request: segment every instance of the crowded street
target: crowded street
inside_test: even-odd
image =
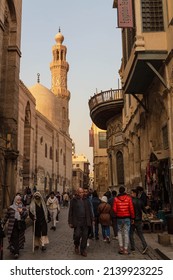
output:
[[[167,264],[161,260],[173,260],[173,64],[173,0],[134,1],[130,0],[88,1],[44,1],[0,0],[0,260],[4,261],[1,274],[5,280],[15,276],[40,276],[65,276],[70,277],[95,275],[95,279],[102,280],[101,275],[138,276],[138,279],[144,276],[158,276],[168,280],[171,276]],[[75,269],[70,274],[68,264],[76,262]],[[90,261],[93,274],[87,274],[87,265]],[[103,272],[99,267],[102,262],[105,266]],[[51,263],[50,268],[46,269],[47,263]],[[80,260],[83,266],[79,269]]]
[[[136,245],[136,249],[135,253],[132,253],[127,256],[118,254],[118,240],[113,240],[111,230],[111,240],[110,244],[103,242],[101,234],[101,229],[99,229],[99,240],[89,239],[89,245],[87,248],[88,255],[85,257],[75,254],[74,250],[73,239],[73,229],[69,228],[67,219],[68,215],[68,208],[61,208],[59,217],[59,221],[57,224],[56,231],[50,230],[50,223],[49,227],[48,235],[50,244],[49,242],[45,251],[37,250],[34,252],[32,251],[33,229],[31,220],[28,217],[28,224],[25,235],[26,240],[24,248],[20,252],[18,260],[106,260],[136,260],[134,259],[143,260],[159,260],[163,259],[150,245],[146,253],[147,254],[142,254],[142,249],[141,244],[137,237],[135,237]],[[14,256],[10,254],[9,250],[7,249],[8,245],[7,236],[4,239],[4,243],[3,260],[14,260]],[[149,240],[149,234],[146,234],[146,236]]]

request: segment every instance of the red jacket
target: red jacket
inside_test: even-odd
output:
[[[114,211],[117,218],[129,218],[134,219],[135,216],[133,202],[132,203],[132,199],[129,195],[125,194],[121,194],[123,195],[117,195],[119,196],[115,197],[113,204],[113,211]]]

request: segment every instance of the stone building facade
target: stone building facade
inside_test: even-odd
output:
[[[18,139],[19,148],[18,169],[18,189],[23,190],[28,186],[32,188],[35,185],[42,192],[46,194],[52,190],[61,192],[69,190],[72,184],[72,141],[69,134],[69,107],[70,93],[67,88],[67,75],[69,68],[69,66],[66,60],[66,47],[62,45],[64,38],[60,30],[55,37],[56,43],[53,47],[52,54],[53,59],[50,65],[52,81],[58,81],[58,83],[52,82],[52,86],[51,91],[40,83],[40,77],[38,73],[38,82],[29,88],[26,88],[24,84],[20,81],[19,110],[19,127],[20,127]],[[60,53],[61,55],[55,55],[55,53]]]
[[[108,167],[109,173],[109,181],[110,181],[109,185],[110,187],[118,192],[118,189],[120,185],[124,185],[125,180],[124,177],[124,151],[123,153],[124,145],[123,141],[122,124],[122,115],[120,114],[115,117],[110,119],[107,124],[107,137],[108,147],[107,151],[108,153],[108,157],[109,169]]]
[[[90,178],[89,176],[90,172],[89,168],[90,164],[88,159],[87,159],[85,155],[81,154],[82,155],[73,154],[72,157],[72,191],[75,192],[79,187],[82,188],[89,188],[90,184]]]
[[[94,188],[102,195],[108,190],[118,190],[120,185],[124,184],[124,151],[123,153],[124,146],[123,135],[122,126],[123,128],[122,119],[122,110],[124,102],[123,101],[122,91],[118,89],[114,90],[110,89],[112,90],[102,91],[94,95],[89,101],[90,115],[93,122],[92,128],[93,140],[92,142],[93,146],[93,155],[94,177]]]
[[[20,61],[21,53],[20,49],[21,33],[21,20],[22,0],[1,0],[0,3],[0,211],[9,203],[10,197],[14,195],[16,187],[18,148],[18,115],[19,93],[19,81]]]
[[[22,0],[1,0],[0,3],[0,214],[9,204],[17,191],[24,191],[25,187],[33,187],[35,184],[39,190],[46,193],[52,190],[66,191],[71,187],[72,181],[72,141],[69,134],[69,107],[70,93],[67,88],[67,77],[69,66],[66,57],[67,48],[63,44],[64,37],[59,30],[55,38],[56,42],[52,50],[52,60],[50,67],[52,78],[52,82],[51,91],[41,84],[38,76],[38,82],[30,88],[27,88],[23,82],[19,79],[21,51],[20,53],[21,29]]]
[[[120,73],[124,98],[124,103],[122,119],[123,126],[124,146],[124,159],[125,185],[129,188],[133,187],[139,184],[143,186],[156,210],[173,208],[173,174],[172,170],[173,162],[173,137],[172,133],[173,129],[173,113],[172,109],[173,101],[173,89],[172,91],[173,79],[172,71],[173,65],[173,4],[171,0],[167,0],[143,1],[138,0],[129,2],[131,4],[132,12],[128,11],[132,26],[121,17],[122,22],[118,22],[119,27],[122,28],[122,50],[123,55]],[[123,15],[117,0],[113,1],[113,7],[117,8],[118,18]]]
[[[173,210],[173,110],[173,43],[173,2],[170,0],[158,0],[152,1],[134,0],[125,1],[113,0],[113,8],[117,8],[118,18],[118,27],[121,28],[122,36],[122,63],[119,71],[122,86],[121,95],[115,90],[106,91],[95,95],[89,100],[90,114],[92,120],[99,128],[107,130],[109,170],[113,170],[109,174],[109,179],[116,185],[124,182],[128,192],[133,186],[142,185],[147,193],[151,204],[155,210],[162,209],[169,211]],[[114,154],[114,160],[111,159]]]
[[[90,132],[90,145],[93,149],[93,172],[94,176],[93,185],[93,189],[97,191],[100,196],[102,196],[107,190],[108,186],[112,185],[111,184],[111,183],[107,181],[110,176],[108,176],[108,167],[107,146],[107,142],[106,131],[99,128],[93,123]]]

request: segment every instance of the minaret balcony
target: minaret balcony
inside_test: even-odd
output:
[[[99,128],[105,130],[107,129],[107,122],[112,118],[121,113],[124,103],[123,98],[122,91],[123,90],[119,89],[114,90],[113,89],[106,91],[102,91],[99,93],[90,98],[89,102],[90,116],[94,124]]]

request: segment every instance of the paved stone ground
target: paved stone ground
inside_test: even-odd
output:
[[[146,255],[141,255],[142,249],[141,243],[136,235],[136,250],[135,254],[130,254],[127,256],[118,254],[118,241],[111,238],[111,242],[112,243],[108,244],[102,241],[101,234],[99,240],[90,240],[90,244],[87,250],[88,252],[88,257],[83,257],[74,253],[73,239],[73,229],[70,229],[67,222],[68,209],[62,207],[56,231],[49,230],[48,234],[50,243],[47,245],[47,250],[43,252],[39,250],[33,253],[32,250],[32,226],[29,226],[26,231],[26,239],[25,248],[20,251],[19,260],[128,260],[160,260],[162,259],[150,245]],[[14,258],[9,252],[7,248],[8,244],[7,237],[4,237],[4,260],[13,260]],[[111,236],[112,238],[112,231]],[[49,226],[50,229],[50,223]]]

